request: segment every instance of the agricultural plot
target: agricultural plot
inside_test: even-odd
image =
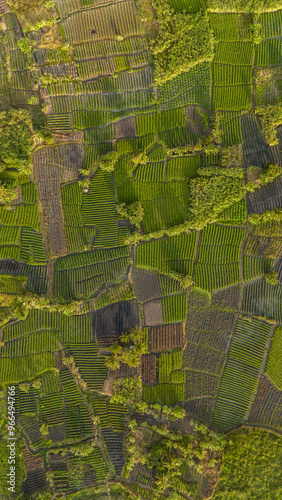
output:
[[[46,258],[43,243],[42,235],[40,232],[40,218],[39,214],[37,190],[35,184],[24,182],[18,186],[18,200],[14,200],[17,202],[9,207],[0,206],[0,259],[10,259],[19,261],[34,265],[46,264]]]
[[[282,201],[281,189],[282,183],[282,178],[279,177],[272,182],[264,186],[259,190],[249,194],[247,198],[247,206],[249,214],[255,214],[253,213],[261,214],[266,211],[276,209],[281,207]]]
[[[251,233],[246,240],[243,252],[243,273],[244,281],[249,281],[261,277],[268,272],[269,272],[273,265],[275,258],[280,254],[281,244],[280,238],[274,238],[274,239],[262,236],[252,235]]]
[[[182,361],[183,351],[180,349],[174,349],[170,352],[163,352],[158,355],[152,353],[145,356],[142,362],[143,397],[148,403],[173,404],[184,399],[184,393],[185,373],[182,369],[183,365],[183,359]]]
[[[261,14],[259,18],[259,22],[261,23],[261,33],[262,41],[257,45],[256,52],[256,67],[274,66],[281,65],[282,44],[281,33],[281,25],[282,21],[281,14],[281,10],[279,10],[275,12],[269,12]]]
[[[282,322],[281,299],[281,288],[279,284],[273,285],[260,278],[253,282],[244,285],[242,303],[241,309],[243,313],[259,316],[264,316],[268,318],[274,319],[279,322]]]
[[[213,108],[220,111],[241,111],[250,109],[251,105],[252,72],[252,68],[254,61],[254,48],[251,42],[251,33],[250,24],[251,20],[247,15],[241,14],[230,13],[226,14],[211,14],[210,19],[211,25],[214,31],[215,37],[218,42],[215,52],[215,57],[212,66],[212,71],[213,91],[212,100]],[[225,140],[229,146],[227,137]]]
[[[144,233],[148,233],[183,223],[188,218],[189,196],[189,178],[195,176],[197,170],[200,165],[200,155],[194,156],[178,157],[173,158],[167,161],[162,160],[155,162],[149,162],[144,165],[140,165],[132,172],[133,168],[130,159],[123,157],[116,167],[114,174],[114,179],[117,191],[118,201],[128,204],[138,201],[142,203],[145,214],[143,220],[143,229]],[[138,129],[138,119],[137,121],[137,131]]]
[[[244,159],[246,164],[252,166],[258,166],[260,167],[273,161],[273,157],[272,152],[266,142],[265,138],[263,137],[261,125],[258,117],[252,114],[246,114],[241,116],[241,123],[242,137],[243,141],[242,148]]]
[[[194,278],[196,285],[201,288],[206,290],[211,291],[231,285],[235,284],[240,282],[239,259],[240,247],[245,235],[245,229],[236,227],[231,227],[216,225],[212,225],[205,227],[202,233],[201,243],[198,260],[195,265]]]
[[[79,170],[83,165],[83,146],[78,143],[70,143],[68,144],[60,144],[39,149],[34,155],[34,167],[35,179],[38,185],[40,199],[44,209],[45,220],[48,228],[49,246],[52,255],[57,256],[67,254],[67,246],[64,231],[63,215],[61,205],[60,182],[70,180],[77,176]]]
[[[265,372],[279,390],[282,391],[282,371],[281,367],[280,358],[282,339],[282,328],[278,326],[275,330],[268,356]]]
[[[171,375],[173,380],[183,382],[185,387],[185,410],[190,414],[210,422],[219,384],[220,376],[225,360],[228,343],[233,331],[237,316],[234,312],[225,310],[225,304],[221,304],[222,308],[209,305],[208,295],[193,292],[190,297],[186,324],[184,332],[182,323],[174,324],[176,330],[172,330],[172,325],[166,325],[167,331],[160,327],[148,329],[148,346],[151,351],[168,348],[177,347],[176,342],[181,342],[175,338],[176,332],[182,332],[182,340],[184,344],[182,372],[177,371]],[[171,332],[175,331],[174,336],[175,340],[173,345],[163,336],[166,331]]]
[[[91,453],[85,457],[82,458],[69,451],[66,455],[62,455],[62,451],[58,454],[49,453],[47,457],[48,468],[54,479],[55,491],[62,495],[68,494],[82,488],[89,486],[95,486],[98,484],[104,483],[109,473],[107,466],[103,458],[101,451],[98,447],[93,446]]]
[[[90,41],[96,41],[114,37],[118,34],[124,38],[130,36],[138,35],[142,33],[140,24],[138,21],[138,17],[136,5],[133,1],[128,0],[125,2],[119,2],[95,8],[75,12],[72,16],[66,17],[63,21],[63,26],[66,36],[67,41],[73,44]]]
[[[192,275],[193,261],[195,251],[196,237],[196,231],[188,234],[182,234],[178,236],[168,237],[138,244],[136,251],[136,267],[145,269],[158,271],[164,274],[168,274],[172,271],[186,275]]]
[[[83,193],[83,189],[76,183],[66,184],[61,187],[66,229],[70,252],[81,251],[88,247],[109,247],[118,245],[118,231],[117,224],[118,216],[115,205],[113,185],[110,173],[99,170],[96,174],[90,185],[88,193]]]
[[[158,87],[157,91],[158,99],[161,109],[176,108],[180,106],[193,105],[197,105],[207,109],[211,109],[211,71],[209,63],[201,63],[193,67],[188,71],[182,73],[174,79],[165,83]]]
[[[282,412],[282,391],[278,389],[269,379],[265,374],[260,379],[255,400],[252,406],[248,421],[250,423],[275,428],[281,428]]]
[[[190,179],[197,177],[199,168],[244,168],[246,181],[253,175],[251,168],[281,163],[281,145],[268,147],[259,118],[254,112],[255,105],[279,104],[281,94],[281,10],[259,14],[257,27],[250,13],[210,12],[206,0],[168,0],[175,12],[206,10],[215,38],[213,61],[198,63],[164,83],[156,85],[153,58],[148,45],[148,29],[136,1],[55,0],[59,16],[54,26],[60,48],[44,47],[45,28],[24,34],[16,16],[0,1],[2,34],[0,46],[0,109],[25,107],[30,113],[33,130],[37,133],[32,175],[18,174],[17,198],[10,204],[0,203],[0,295],[8,305],[0,306],[0,342],[0,385],[5,391],[8,384],[16,385],[16,420],[24,441],[23,495],[30,496],[53,484],[53,495],[68,497],[90,487],[94,498],[107,498],[106,482],[113,498],[139,497],[145,500],[166,498],[152,489],[153,475],[138,463],[131,472],[124,490],[111,484],[124,471],[124,440],[127,427],[127,407],[109,402],[115,379],[141,376],[143,401],[173,406],[180,403],[187,414],[223,432],[243,422],[281,430],[282,377],[280,368],[282,283],[281,224],[273,222],[252,225],[247,216],[281,208],[281,176],[221,212],[215,224],[205,226],[201,231],[172,229],[169,235],[149,234],[186,223],[190,212]],[[110,346],[119,342],[120,335],[138,327],[145,328],[148,349],[137,368],[124,364],[115,372],[106,366]],[[139,231],[144,240],[130,246],[128,236],[139,237],[129,220],[118,216],[116,203],[129,204],[139,201],[145,211]],[[24,319],[14,317],[9,304],[26,292],[44,295],[33,303],[40,308],[45,298],[52,303],[42,309],[32,308]],[[112,173],[99,168],[101,156],[112,151],[119,157]],[[37,45],[31,54],[20,49],[21,44],[32,42]],[[266,274],[275,269],[279,282],[271,285]],[[16,174],[9,170],[0,176],[8,185]],[[200,496],[205,496],[208,484],[199,476]],[[151,421],[142,411],[136,418],[137,422]],[[75,314],[69,314],[72,301],[79,301]]]
[[[132,299],[134,300],[117,302],[92,312],[92,321],[93,333],[99,344],[108,344],[108,341],[112,342],[117,341],[121,334],[137,327],[138,321],[138,311],[136,299]]]
[[[268,339],[273,327],[270,323],[253,318],[251,320],[247,319],[239,319],[232,339],[227,361],[224,370],[219,389],[217,400],[215,405],[212,423],[221,430],[236,426],[246,418],[248,410],[251,404],[251,398],[257,386],[259,373],[263,360]]]
[[[97,396],[92,398],[92,403],[95,415],[99,417],[101,424],[100,426],[103,439],[105,443],[112,463],[117,473],[120,474],[124,464],[124,459],[122,453],[123,440],[125,428],[125,421],[126,409],[124,406],[110,403],[108,399],[104,397],[97,398]]]

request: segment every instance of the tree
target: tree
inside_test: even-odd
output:
[[[110,370],[114,371],[120,368],[121,361],[120,360],[120,359],[116,357],[118,356],[112,355],[106,359],[106,365]]]
[[[99,165],[101,169],[106,171],[110,172],[114,171],[116,165],[118,161],[120,155],[118,152],[112,151],[104,155],[101,155],[99,161]]]

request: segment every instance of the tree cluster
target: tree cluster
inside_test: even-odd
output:
[[[122,362],[132,367],[136,367],[139,365],[142,355],[148,352],[147,346],[146,335],[146,330],[142,330],[142,329],[138,327],[131,330],[127,333],[123,333],[120,337],[120,344],[116,343],[113,344],[110,349],[111,353],[110,357],[106,360],[106,366],[111,370],[118,370]]]
[[[255,109],[256,114],[260,116],[263,134],[267,142],[271,146],[278,144],[278,140],[276,132],[277,127],[282,124],[282,103],[280,102],[273,105],[270,104],[266,106],[260,106]]]
[[[191,198],[190,213],[190,218],[191,226],[198,230],[204,227],[206,224],[215,222],[221,212],[242,199],[245,191],[243,183],[244,173],[242,169],[236,168],[227,169],[216,167],[210,168],[203,168],[198,171],[198,176],[190,181],[190,194]]]
[[[125,203],[118,204],[117,209],[118,213],[122,218],[129,219],[130,223],[137,228],[139,228],[140,224],[143,219],[144,215],[144,209],[141,202],[140,201],[136,201],[127,206]]]
[[[17,195],[15,188],[16,180],[13,181],[8,174],[9,170],[16,170],[20,172],[29,171],[30,165],[33,142],[31,119],[28,111],[21,109],[13,109],[0,112],[0,203],[9,203],[14,200]]]
[[[140,378],[121,378],[115,381],[113,389],[113,395],[111,398],[111,402],[128,406],[130,411],[141,413],[153,416],[156,419],[160,418],[171,420],[183,419],[185,416],[185,410],[178,406],[170,407],[166,405],[154,404],[148,404],[142,400],[142,384]],[[129,427],[134,426],[135,419],[129,423]]]
[[[162,492],[171,493],[169,494],[180,492],[186,487],[185,492],[188,492],[189,484],[183,481],[183,476],[188,466],[200,473],[207,469],[212,468],[221,460],[221,455],[225,446],[225,441],[224,437],[209,429],[204,425],[191,421],[193,428],[193,432],[189,434],[183,434],[177,431],[170,431],[167,426],[159,425],[149,425],[145,422],[140,425],[133,425],[127,437],[126,446],[126,464],[125,473],[127,476],[136,463],[140,463],[146,466],[150,469],[154,468],[156,472],[155,488]],[[189,493],[194,494],[195,483]],[[220,458],[217,456],[219,451]]]
[[[156,21],[158,28],[156,35],[150,39],[149,44],[153,57],[156,73],[156,82],[160,84],[175,77],[182,72],[187,70],[194,65],[200,62],[213,60],[214,37],[209,25],[209,20],[207,14],[202,12],[195,14],[190,14],[186,12],[175,13],[166,0],[153,0],[153,6],[155,11]]]

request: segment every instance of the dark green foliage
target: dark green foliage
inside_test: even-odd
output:
[[[7,202],[12,201],[16,194],[13,188],[15,181],[11,183],[8,179],[6,168],[15,168],[21,171],[29,168],[29,166],[33,141],[31,130],[31,122],[29,112],[20,109],[14,110],[2,111],[0,113],[0,202]]]
[[[243,429],[233,434],[229,435],[229,441],[225,450],[225,456],[221,475],[212,500],[280,500],[282,493],[282,473],[281,464],[282,456],[281,437],[263,430],[252,429],[252,430]]]
[[[280,0],[208,0],[208,8],[213,9],[217,11],[232,11],[251,12],[255,12],[264,11],[268,9],[277,9],[282,7],[282,4]]]
[[[130,366],[135,367],[139,365],[141,358],[142,354],[145,354],[147,351],[146,330],[142,330],[138,327],[139,328],[133,329],[127,333],[123,333],[120,338],[120,340],[125,346],[115,343],[111,347],[111,356],[106,362],[107,367],[111,369],[111,370],[115,370],[119,368],[121,363],[122,362]]]
[[[209,25],[208,16],[201,12],[193,14],[174,12],[165,0],[155,0],[153,4],[156,14],[158,26],[158,31],[156,37],[150,40],[149,44],[153,55],[156,72],[156,78],[158,83],[164,82],[176,76],[196,64],[200,62],[211,60],[213,55],[213,37]]]
[[[195,470],[199,473],[203,473],[203,467],[208,468],[213,468],[221,459],[221,454],[225,445],[225,439],[214,431],[210,431],[205,425],[191,422],[193,431],[189,434],[185,434],[175,431],[170,431],[167,427],[160,425],[149,425],[145,423],[139,426],[133,424],[131,430],[127,437],[126,450],[127,457],[126,474],[131,470],[135,463],[140,462],[145,465],[150,469],[154,467],[156,471],[156,476],[154,487],[157,491],[164,492],[169,487],[174,491],[183,492],[192,494],[197,492],[197,484],[186,485],[182,478],[188,466]],[[215,458],[214,452],[217,452],[217,458]]]
[[[199,176],[190,181],[191,204],[190,209],[190,220],[193,227],[200,229],[208,223],[214,222],[218,219],[220,212],[240,201],[244,194],[243,181],[243,171],[239,169],[222,169],[213,167],[202,169],[198,171]]]
[[[262,106],[256,108],[256,113],[260,116],[262,125],[263,134],[269,145],[274,145],[278,144],[278,139],[276,135],[276,127],[282,123],[282,104],[280,103],[275,105],[268,105],[264,107]]]

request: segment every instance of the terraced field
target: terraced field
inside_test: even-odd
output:
[[[0,447],[0,499],[19,498],[120,499],[211,498],[216,480],[189,465],[169,486],[156,488],[157,470],[138,458],[128,470],[128,435],[136,427],[161,425],[171,409],[182,409],[182,417],[167,425],[170,432],[193,433],[192,418],[221,434],[243,424],[282,432],[282,175],[282,44],[282,6],[269,1],[269,7],[235,8],[231,1],[195,0],[165,0],[158,2],[127,0],[57,0],[53,2],[0,0],[0,414],[0,437],[7,443],[7,399],[11,385],[14,389],[14,410],[18,452],[16,463],[16,495],[10,493],[4,483],[8,469],[5,446]],[[175,66],[167,77],[168,52],[166,46],[158,47],[158,4],[170,10],[172,38],[174,22],[188,15],[184,24],[207,23],[209,34],[208,48],[180,65],[182,49],[175,50]],[[13,152],[6,159],[4,119],[13,110],[32,136],[29,162],[17,164]],[[115,367],[109,363],[120,359],[122,348],[128,354]],[[125,332],[136,333],[132,345],[124,336]],[[136,364],[129,357],[143,348]],[[12,188],[14,196],[5,199]]]

